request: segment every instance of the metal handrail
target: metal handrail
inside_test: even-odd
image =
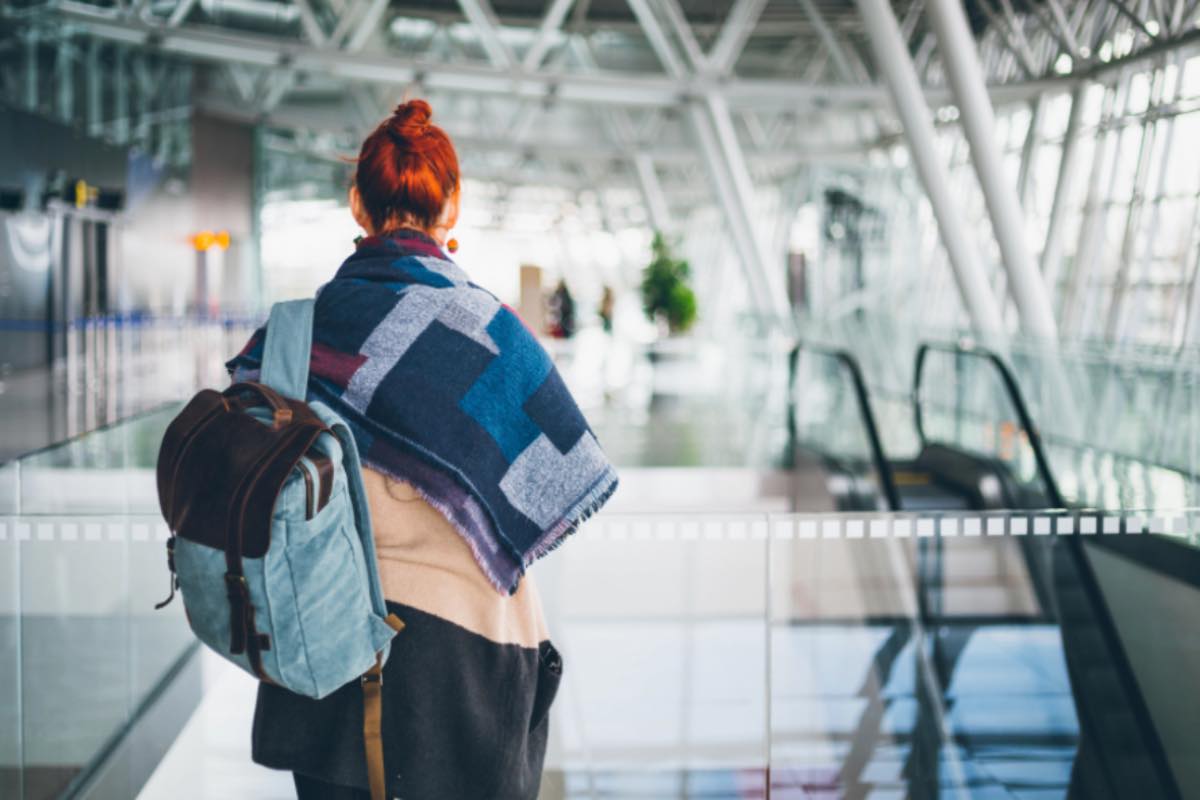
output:
[[[1166,782],[1172,797],[1181,796],[1173,774],[1163,755],[1164,749],[1117,629],[1106,599],[1091,565],[1082,549],[1082,541],[1076,537],[1066,540],[1076,566],[1081,585],[1095,613],[1095,622],[1107,646],[1113,666],[1128,698],[1141,735],[1154,744],[1150,749],[1158,773]],[[1066,508],[1066,503],[1055,482],[1040,438],[1013,372],[1003,358],[995,351],[969,343],[952,344],[927,342],[918,347],[914,369],[913,392],[914,419],[919,439],[924,446],[927,442],[923,426],[920,392],[924,363],[929,352],[937,351],[982,359],[991,363],[1000,375],[1019,422],[1026,432],[1039,474],[1043,481],[1051,502],[1058,508]]]
[[[859,412],[867,437],[873,463],[880,477],[884,494],[890,510],[900,510],[900,501],[891,466],[885,454],[862,371],[854,355],[848,351],[799,341],[791,350],[788,357],[789,373],[789,395],[794,392],[797,364],[802,350],[835,360],[847,371],[850,377]],[[788,405],[794,414],[795,402],[794,395]]]
[[[1046,489],[1048,499],[1055,508],[1066,508],[1066,502],[1055,481],[1038,432],[1013,372],[1005,360],[995,351],[969,343],[951,344],[947,343],[925,342],[918,347],[914,367],[912,398],[915,430],[922,445],[929,444],[925,431],[921,397],[921,390],[924,367],[928,354],[933,351],[945,352],[957,356],[967,356],[990,362],[1000,375],[1006,393],[1016,413],[1019,424],[1025,430],[1035,461],[1039,475]]]

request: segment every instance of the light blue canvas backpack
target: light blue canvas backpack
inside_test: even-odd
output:
[[[383,800],[384,778],[380,737],[382,667],[402,622],[387,612],[378,575],[368,507],[356,444],[345,422],[322,402],[305,403],[312,336],[313,300],[276,303],[268,321],[260,381],[235,384],[223,392],[205,390],[196,395],[168,427],[159,454],[157,471],[160,506],[173,534],[168,542],[168,560],[184,602],[189,623],[200,640],[230,661],[260,679],[309,697],[321,699],[354,679],[363,682],[364,732],[372,798]]]

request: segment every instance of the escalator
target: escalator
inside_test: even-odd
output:
[[[1057,630],[1070,681],[1079,730],[1068,797],[1092,798],[1200,796],[1200,760],[1189,722],[1192,702],[1173,707],[1170,697],[1191,697],[1189,684],[1161,666],[1163,659],[1200,667],[1200,648],[1176,645],[1192,611],[1200,611],[1200,550],[1167,537],[1142,535],[1123,518],[1077,508],[1060,515],[1072,521],[1053,531],[1075,535],[1013,535],[1005,545],[1017,553],[1037,609],[1020,623]],[[855,358],[846,351],[803,346],[793,355],[792,375],[799,378],[806,358],[827,364],[822,369],[861,391],[841,391],[824,405],[835,410],[852,398],[854,414],[840,413],[822,423],[793,421],[799,449],[820,451],[831,443],[862,442],[857,451],[844,446],[821,456],[832,475],[858,476],[856,485],[875,485],[876,498],[848,494],[840,508],[851,511],[878,508],[929,515],[1067,508],[1016,379],[1000,354],[968,345],[926,344],[917,349],[911,405],[919,448],[912,458],[889,459],[882,449],[879,429]],[[957,540],[949,549],[943,536],[914,542],[914,571],[921,621],[932,631],[957,625],[959,637],[972,635],[950,601],[963,574],[977,592],[993,570],[997,584],[1014,582],[1010,567],[982,563],[985,540]],[[947,648],[938,634],[929,641],[937,682],[948,697],[962,646]],[[854,415],[864,420],[860,434],[830,433],[825,426],[848,424]],[[1120,531],[1104,527],[1119,518]],[[937,750],[936,737],[924,747]],[[966,402],[972,392],[981,403]],[[1145,632],[1149,623],[1158,635]]]
[[[1173,545],[1158,537],[1125,538],[1100,536],[1085,542],[1081,535],[1022,538],[1018,544],[1042,612],[1058,626],[1081,731],[1070,782],[1072,798],[1183,797],[1167,758],[1162,738],[1113,613],[1120,590],[1096,572],[1094,550],[1118,545],[1136,561],[1144,561],[1144,551]],[[918,349],[914,371],[914,419],[923,447],[912,469],[924,469],[931,484],[952,489],[952,499],[967,499],[967,509],[1059,509],[1067,507],[1015,376],[999,353],[967,345],[924,344]],[[1004,418],[993,429],[1007,426],[1010,441],[1020,444],[1003,448],[1001,457],[931,442],[926,423],[926,364],[934,352],[951,357],[957,386],[962,380],[964,361],[984,366],[994,388],[1003,389],[995,402]],[[1179,545],[1178,557],[1196,559],[1196,551]],[[1097,513],[1089,529],[1100,530],[1102,514]],[[1020,461],[1029,467],[1022,479]]]
[[[921,447],[915,456],[900,459],[887,454],[861,366],[850,351],[804,343],[794,348],[789,358],[791,396],[788,421],[792,468],[806,461],[818,461],[826,472],[828,488],[837,511],[923,511],[1030,509],[1056,507],[1044,485],[1017,477],[1005,458],[939,440],[926,424],[930,404],[923,401],[928,393],[926,365],[933,354],[948,353],[958,358],[981,358],[1003,370],[1003,362],[987,351],[928,344],[918,349],[912,398],[913,422]],[[1015,387],[1011,374],[1004,370],[1000,374]],[[1023,407],[1014,417],[1028,416]]]

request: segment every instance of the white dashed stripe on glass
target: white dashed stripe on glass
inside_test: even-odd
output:
[[[591,526],[587,530],[595,534],[589,538],[643,541],[758,541],[769,539],[778,541],[813,540],[879,540],[891,538],[988,538],[1031,535],[1041,537],[1108,534],[1151,534],[1186,538],[1190,536],[1190,515],[1160,514],[1103,515],[1093,512],[1071,513],[1051,512],[1038,514],[963,516],[952,515],[851,517],[839,515],[805,517],[782,515],[775,517],[748,516],[744,518],[722,517],[711,519],[688,517],[675,520],[627,518]]]
[[[796,538],[796,525],[795,521],[789,519],[773,521],[772,537],[776,539],[781,540],[790,540]]]
[[[796,515],[750,515],[740,518],[729,514],[706,519],[703,515],[672,517],[660,514],[644,517],[620,513],[609,519],[601,514],[582,524],[578,539],[640,542],[743,542],[809,540],[871,540],[919,538],[991,538],[1009,536],[1034,536],[1157,535],[1187,540],[1195,536],[1197,527],[1190,512],[1107,514],[1098,512],[1025,514],[900,516],[878,515],[855,517],[836,515],[803,517]],[[39,543],[164,542],[172,535],[162,520],[102,521],[80,518],[24,520],[18,517],[0,523],[0,541],[34,542]]]

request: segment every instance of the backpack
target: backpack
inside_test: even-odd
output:
[[[345,422],[322,402],[306,403],[314,305],[312,299],[275,304],[269,317],[259,382],[238,382],[222,392],[206,389],[196,394],[166,430],[157,461],[157,485],[161,510],[172,533],[166,545],[172,578],[170,601],[179,588],[191,629],[209,648],[259,679],[318,700],[356,678],[362,682],[368,776],[373,800],[384,798],[382,747],[380,739],[382,668],[402,621],[387,612],[378,575],[367,501],[356,444]]]

